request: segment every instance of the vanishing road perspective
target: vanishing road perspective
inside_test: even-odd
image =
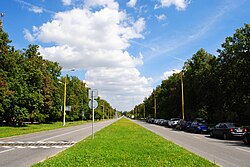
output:
[[[250,167],[250,0],[53,0],[0,0],[0,167],[59,166],[96,166],[100,167],[119,166],[132,167],[143,166],[154,167],[163,166]]]

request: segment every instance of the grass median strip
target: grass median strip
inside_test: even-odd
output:
[[[91,141],[91,136],[55,156],[33,166],[35,167],[40,166],[75,166],[73,167],[82,166],[100,167],[107,166],[143,166],[141,167],[150,166],[150,167],[157,166],[205,166],[207,167],[216,165],[180,147],[149,131],[127,119],[123,118],[95,134],[95,139]]]

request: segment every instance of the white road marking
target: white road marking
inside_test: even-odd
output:
[[[1,151],[0,150],[0,154],[10,151],[16,149],[14,148],[10,148],[12,149]]]
[[[250,154],[250,150],[246,150],[238,147],[235,148],[242,151],[249,152]]]
[[[35,148],[39,148],[36,146],[28,146],[28,148],[33,148],[31,149]]]
[[[10,146],[1,146],[4,148],[13,148]]]
[[[197,139],[201,139],[203,138],[196,136],[192,136]]]
[[[51,147],[45,146],[38,146],[41,148],[49,148]]]
[[[21,146],[15,146],[13,147],[20,148],[25,148],[27,147]]]
[[[0,154],[3,153],[10,151],[15,149],[16,148],[12,148],[8,150],[1,151]]]
[[[43,141],[55,138],[69,134],[79,131],[89,128],[91,128],[91,126],[89,127],[83,128],[73,131],[69,131],[71,132],[61,134],[56,136],[54,136],[47,138],[43,139],[37,142],[43,142]]]

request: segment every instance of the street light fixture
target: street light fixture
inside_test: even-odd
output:
[[[63,125],[61,126],[65,126],[66,125],[65,121],[66,113],[66,88],[67,82],[66,84],[67,75],[67,71],[66,74],[64,82],[64,96],[63,111]],[[71,71],[75,71],[74,67],[73,69],[69,70]]]
[[[181,72],[179,72],[181,81],[181,85],[182,99],[182,118],[184,121],[184,88],[183,77],[183,73]],[[173,70],[173,72],[177,72],[177,70]]]

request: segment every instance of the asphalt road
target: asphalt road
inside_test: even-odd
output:
[[[71,146],[75,143],[91,135],[92,133],[92,123],[76,126],[47,131],[25,135],[0,139],[0,167],[26,167],[30,166],[35,163],[39,162],[60,152]],[[103,128],[118,120],[116,119],[112,120],[94,123],[94,132],[98,131]]]
[[[243,144],[242,140],[222,140],[209,137],[209,135],[188,133],[182,131],[178,131],[170,128],[147,123],[146,122],[133,120],[134,122],[159,135],[166,139],[171,141],[200,156],[211,161],[213,163],[215,163],[220,166],[227,167],[250,167],[250,147]]]

